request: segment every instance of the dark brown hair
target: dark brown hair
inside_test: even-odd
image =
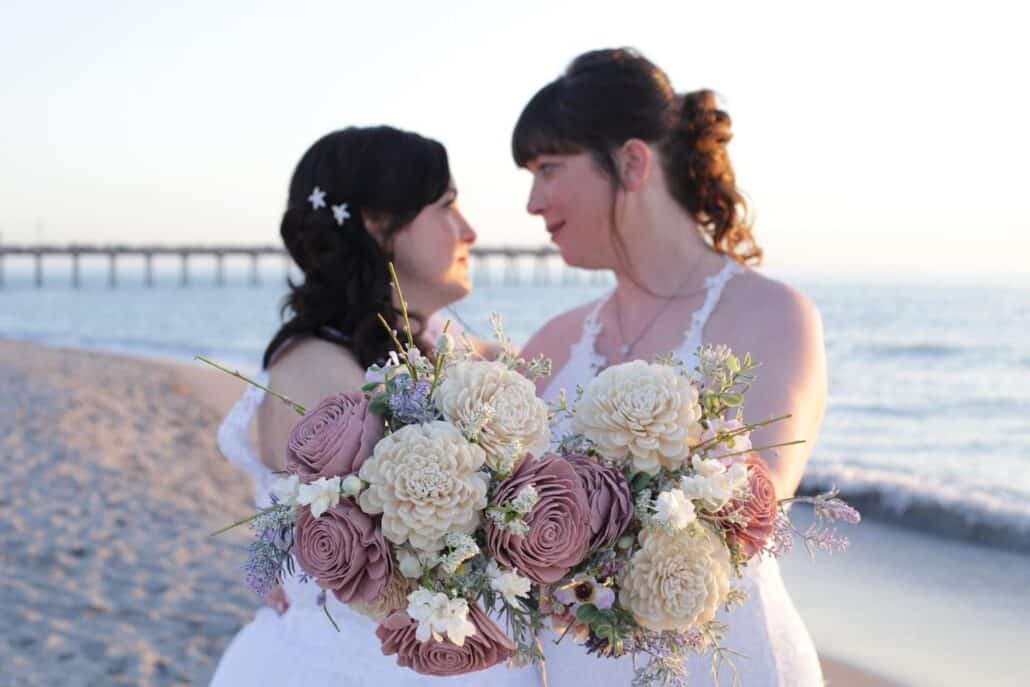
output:
[[[612,151],[633,137],[658,146],[670,194],[695,220],[713,249],[745,264],[759,264],[762,252],[753,239],[747,202],[737,187],[726,147],[732,136],[730,115],[717,107],[713,92],[705,89],[677,96],[666,73],[631,48],[592,51],[578,56],[560,77],[540,89],[524,108],[512,135],[512,153],[516,164],[522,167],[539,155],[589,152],[616,189],[621,183]]]
[[[394,345],[378,317],[380,313],[388,322],[400,324],[400,314],[393,305],[388,263],[391,259],[392,239],[428,205],[440,199],[451,183],[447,152],[440,143],[416,134],[385,126],[362,128],[349,128],[326,135],[311,146],[299,162],[291,180],[288,202],[279,230],[285,247],[305,277],[298,283],[288,280],[289,291],[281,309],[285,322],[267,346],[262,363],[267,369],[279,348],[294,337],[311,336],[339,344],[350,350],[364,368],[385,358]],[[365,216],[384,222],[383,241],[378,243],[365,226]],[[346,203],[349,216],[342,225],[337,222],[331,207]],[[308,200],[316,186],[324,193],[325,206],[317,208]],[[414,313],[416,331],[423,321]],[[422,351],[429,351],[422,341],[416,341]]]

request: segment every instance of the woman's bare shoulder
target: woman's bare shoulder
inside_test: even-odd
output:
[[[268,369],[271,388],[287,395],[303,405],[311,407],[324,397],[340,392],[358,390],[364,382],[364,370],[350,351],[336,344],[312,337],[307,337],[290,344],[279,353]]]
[[[768,327],[775,324],[775,330],[790,338],[792,332],[802,337],[813,334],[813,329],[821,332],[821,316],[814,301],[795,287],[747,268],[728,284],[724,293],[723,307],[740,323],[750,329],[760,329],[768,331]]]
[[[541,326],[530,338],[523,350],[523,355],[528,358],[539,354],[543,354],[558,363],[557,357],[567,357],[569,345],[578,341],[582,332],[584,321],[589,313],[596,306],[596,301],[592,301],[564,312],[554,317]]]

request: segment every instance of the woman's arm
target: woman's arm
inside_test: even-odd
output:
[[[340,347],[318,339],[308,339],[292,345],[281,353],[269,370],[269,388],[285,395],[308,409],[313,408],[321,399],[342,391],[359,389],[364,381],[364,372],[350,354]],[[263,462],[276,470],[285,469],[285,448],[289,436],[301,416],[292,408],[272,397],[266,397],[258,411],[257,431],[258,435],[258,449]],[[265,603],[281,615],[289,608],[289,601],[281,586],[276,584],[265,597]]]
[[[752,310],[738,344],[730,343],[741,357],[748,351],[760,365],[755,371],[756,380],[745,398],[745,420],[755,422],[786,414],[792,415],[788,419],[754,431],[751,437],[754,448],[801,439],[806,443],[760,452],[770,468],[779,499],[788,498],[796,492],[816,440],[823,416],[827,391],[827,374],[821,317],[815,305],[803,295],[781,285],[765,305]]]
[[[313,408],[324,398],[340,392],[359,390],[364,383],[364,371],[348,351],[335,344],[312,338],[296,343],[281,354],[269,369],[269,387],[309,409]],[[285,469],[285,448],[290,434],[301,417],[291,407],[268,396],[257,412],[258,447],[262,461],[274,470]]]

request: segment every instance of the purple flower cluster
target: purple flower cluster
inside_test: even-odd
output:
[[[793,529],[789,518],[782,511],[777,514],[772,534],[766,544],[766,549],[769,554],[778,558],[790,553],[793,548]]]
[[[293,513],[291,508],[283,506],[269,510],[255,517],[250,523],[251,528],[258,532],[257,538],[249,547],[249,556],[244,565],[246,585],[256,593],[263,596],[269,592],[273,586],[280,581],[283,566],[288,565],[290,553],[293,546]]]
[[[672,654],[672,647],[675,646],[679,650],[703,651],[705,647],[705,639],[703,635],[697,628],[682,632],[654,632],[640,629],[635,635],[624,642],[624,652],[629,653],[641,653],[660,658],[669,658]]]
[[[245,585],[259,595],[264,596],[279,582],[280,574],[286,554],[273,543],[262,540],[258,540],[251,543],[249,547],[249,556],[244,565],[245,574]]]
[[[813,501],[814,511],[816,518],[832,522],[839,521],[851,524],[858,524],[861,519],[859,512],[844,501],[836,497],[836,491],[816,496]]]
[[[430,398],[431,385],[428,380],[422,379],[415,381],[408,375],[401,374],[394,377],[389,383],[388,404],[393,419],[402,424],[413,424],[430,422],[438,418],[438,413]]]
[[[843,552],[849,547],[850,543],[848,538],[837,533],[837,531],[831,528],[823,528],[813,524],[804,534],[804,541],[811,555],[817,549],[826,553]]]

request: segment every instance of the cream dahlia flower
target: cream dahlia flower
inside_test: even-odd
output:
[[[466,361],[448,367],[446,376],[434,393],[437,406],[446,419],[479,444],[487,454],[486,461],[491,468],[505,473],[510,472],[527,452],[537,455],[546,450],[549,440],[548,412],[546,404],[536,396],[536,387],[527,378],[499,362],[479,361]]]
[[[359,505],[364,512],[371,514],[383,513],[382,530],[387,540],[399,545],[408,542],[419,551],[436,552],[443,548],[445,535],[451,532],[472,533],[478,525],[481,511],[486,507],[488,478],[480,469],[486,460],[483,450],[467,441],[458,430],[448,423],[438,421],[419,425],[408,425],[379,441],[372,456],[360,469],[359,476],[369,487],[359,495]]]
[[[589,383],[576,407],[572,431],[586,436],[603,456],[615,460],[629,459],[635,470],[655,474],[663,467],[670,470],[681,467],[689,452],[689,448],[697,444],[703,429],[700,423],[701,413],[697,388],[670,366],[634,361],[608,368]]]
[[[730,554],[723,540],[707,526],[702,525],[687,532],[669,532],[662,530],[647,530],[640,535],[642,546],[632,557],[627,571],[621,581],[620,604],[632,613],[640,625],[656,631],[667,630],[683,631],[712,620],[729,592]]]

